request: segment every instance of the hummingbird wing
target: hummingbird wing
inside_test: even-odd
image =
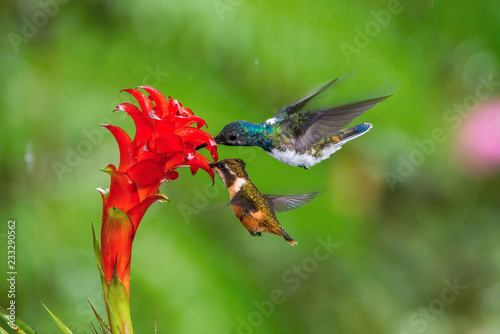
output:
[[[332,85],[337,81],[340,79],[336,78],[323,86],[319,89],[308,96],[293,104],[284,107],[279,110],[274,116],[274,118],[279,119],[283,119],[287,116],[301,111],[310,100],[314,97],[328,88]]]
[[[314,192],[309,194],[299,195],[265,195],[269,203],[275,212],[283,212],[293,210],[305,205],[312,201],[318,194],[318,192]]]
[[[311,111],[296,115],[287,122],[293,136],[290,140],[292,145],[301,153],[305,153],[308,149],[316,145],[321,140],[333,136],[346,125],[350,123],[352,120],[388,97],[387,96],[375,98],[333,107],[316,110]]]
[[[256,212],[259,210],[257,206],[243,194],[243,191],[241,191],[235,195],[231,201],[230,200],[231,205],[238,206],[242,207],[249,210],[251,212]]]

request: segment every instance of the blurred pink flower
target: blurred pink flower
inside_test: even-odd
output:
[[[479,106],[470,113],[469,117],[465,119],[462,125],[458,130],[456,142],[457,152],[462,164],[469,173],[476,175],[490,174],[500,170],[500,100],[492,100],[479,104]]]

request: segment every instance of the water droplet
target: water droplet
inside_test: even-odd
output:
[[[25,149],[24,160],[26,164],[26,167],[28,174],[32,174],[34,169],[34,163],[35,157],[33,153],[33,147],[32,142],[27,142],[26,145]]]

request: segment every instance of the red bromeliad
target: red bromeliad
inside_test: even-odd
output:
[[[117,140],[120,153],[120,163],[118,169],[112,163],[103,170],[112,176],[109,191],[100,190],[103,198],[103,213],[101,233],[101,245],[100,260],[102,280],[110,325],[115,321],[122,332],[132,332],[131,328],[120,324],[118,312],[110,310],[108,294],[111,290],[112,281],[116,276],[121,282],[128,298],[129,294],[130,264],[132,243],[139,224],[147,208],[154,202],[169,200],[159,190],[160,183],[177,179],[179,175],[175,169],[182,166],[189,166],[193,175],[201,168],[209,174],[213,182],[214,174],[209,165],[209,160],[194,148],[205,143],[215,163],[218,159],[217,146],[212,136],[199,128],[206,125],[204,120],[194,115],[190,108],[184,108],[180,102],[171,98],[166,99],[160,92],[150,86],[139,86],[151,95],[148,97],[137,89],[126,89],[138,102],[141,109],[130,103],[121,103],[115,110],[125,111],[132,117],[136,127],[136,133],[133,141],[124,130],[116,126],[104,124]]]

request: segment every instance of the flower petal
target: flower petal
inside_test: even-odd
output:
[[[175,122],[174,121],[162,120],[164,119],[155,121],[154,129],[157,136],[166,135],[172,135],[177,127]]]
[[[141,201],[135,185],[131,178],[127,174],[117,171],[116,172],[116,167],[112,165],[108,165],[103,171],[111,175],[111,179],[110,188],[106,203],[106,210],[109,210],[110,207],[116,207],[126,212],[127,211]]]
[[[103,221],[101,232],[101,245],[102,267],[108,285],[111,280],[115,266],[119,278],[125,283],[129,274],[128,269],[130,261],[132,244],[135,233],[134,227],[129,215],[118,208],[114,207],[110,207]]]
[[[164,169],[166,172],[171,171],[180,166],[182,166],[182,165],[184,161],[184,156],[183,152],[182,152],[173,156],[167,160],[164,166]]]
[[[217,144],[214,144],[210,146],[209,149],[214,162],[216,162],[218,159],[218,157]]]
[[[174,116],[178,115],[179,108],[179,104],[180,104],[177,100],[173,99],[169,96],[168,99],[168,114],[170,115],[174,115]]]
[[[191,127],[184,127],[175,129],[175,134],[181,136],[184,143],[189,142],[195,146],[205,143],[210,146],[212,145],[211,140],[213,140],[212,136],[206,132],[200,129]],[[215,141],[212,142],[215,144]]]
[[[199,170],[199,167],[194,166],[190,166],[190,168],[192,175],[195,175],[198,170]]]
[[[184,152],[185,161],[189,161],[193,159],[194,158],[196,154],[196,150],[194,146],[192,144],[188,143],[187,142],[184,146],[183,152]]]
[[[190,108],[184,108],[180,102],[179,103],[181,107],[178,111],[178,114],[179,116],[188,117],[194,116],[194,113],[192,112]],[[177,101],[176,99],[175,101]]]
[[[204,126],[207,127],[206,122],[202,119],[199,117],[195,116],[185,117],[180,117],[178,116],[174,118],[175,124],[175,128],[186,127],[194,123],[196,123],[197,127],[200,128]]]
[[[204,170],[209,174],[212,179],[213,183],[214,181],[214,173],[212,169],[209,165],[210,161],[206,157],[199,153],[196,153],[195,157],[188,162],[186,163],[190,166],[194,166],[200,168]]]
[[[148,147],[149,146],[149,142],[140,150],[138,150],[137,155],[137,161],[150,160],[156,161],[160,163],[161,166],[164,162],[165,162],[166,158],[164,154],[159,154],[151,152]]]
[[[147,197],[157,192],[159,186],[164,179],[164,172],[161,165],[157,162],[152,160],[145,160],[139,162],[132,167],[127,171],[127,174],[134,183],[140,199],[142,201]]]
[[[166,181],[169,182],[174,180],[178,178],[179,177],[179,173],[176,171],[168,171],[165,173],[166,179]]]
[[[174,115],[172,115],[168,114],[168,105],[167,101],[163,95],[157,90],[149,86],[143,85],[144,86],[139,86],[136,88],[141,88],[148,92],[150,95],[150,100],[154,101],[156,106],[154,109],[156,110],[156,115],[161,118],[164,119],[164,118],[169,119],[173,118]]]
[[[135,89],[125,89],[121,91],[123,91],[127,92],[134,96],[134,97],[138,102],[140,106],[142,113],[144,117],[148,117],[150,113],[154,106],[151,100],[144,94],[142,92]]]
[[[120,153],[120,162],[118,170],[123,171],[127,169],[132,165],[136,158],[135,153],[135,146],[128,134],[122,129],[116,126],[112,125],[105,124],[101,124],[101,126],[105,127],[112,133],[116,140],[118,144]]]
[[[184,142],[184,143],[188,142],[196,146],[200,145],[204,143],[208,145],[207,148],[210,152],[214,162],[218,160],[217,144],[212,136],[207,132],[197,128],[189,127],[180,128],[175,130],[176,134],[181,136]]]
[[[131,113],[141,113],[140,109],[132,103],[125,102],[118,105],[117,106],[113,111],[124,111],[130,114]]]
[[[148,143],[148,148],[151,152],[159,154],[163,154],[169,156],[170,156],[174,153],[183,151],[183,143],[181,137],[176,135],[165,135],[160,137],[153,136]]]
[[[169,199],[165,195],[158,191],[155,195],[150,196],[146,198],[127,212],[131,219],[134,226],[135,231],[136,231],[141,220],[146,211],[150,205],[157,201],[165,202],[169,202]]]
[[[153,132],[153,126],[148,120],[140,111],[136,106],[130,103],[122,103],[116,107],[114,111],[123,111],[127,112],[127,114],[131,116],[135,124],[136,129],[136,133],[134,139],[136,146],[142,146],[151,136]]]
[[[103,219],[104,219],[106,211],[106,198],[109,193],[109,189],[105,189],[98,187],[97,189],[100,194],[101,194],[103,202],[103,211],[102,215]],[[111,166],[113,166],[116,171],[116,166],[115,168],[112,164]]]

